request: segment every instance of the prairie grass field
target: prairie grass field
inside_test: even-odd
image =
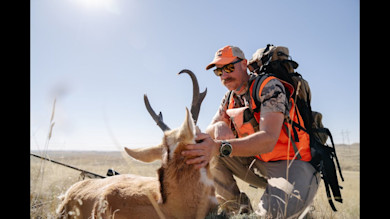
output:
[[[31,156],[30,157],[30,218],[55,218],[55,211],[59,203],[58,196],[62,194],[73,184],[83,179],[79,171]],[[351,145],[336,145],[336,150],[342,170],[345,181],[343,183],[339,177],[340,184],[343,188],[341,191],[343,199],[343,203],[334,202],[338,212],[333,212],[330,208],[322,181],[313,202],[313,206],[306,218],[360,218],[360,144],[353,144]],[[106,176],[107,171],[110,167],[121,174],[130,173],[145,176],[156,176],[156,171],[160,166],[160,161],[156,161],[152,163],[142,163],[131,158],[124,152],[114,151],[110,152],[82,151],[47,151],[43,153],[35,150],[30,152],[72,166],[104,176]],[[257,205],[264,190],[251,187],[243,181],[237,179],[240,189],[248,195],[251,200],[254,210],[257,210]],[[254,214],[250,218],[256,218]]]

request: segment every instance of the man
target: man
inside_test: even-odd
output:
[[[215,67],[214,73],[219,76],[223,85],[229,90],[224,97],[220,106],[210,125],[206,128],[206,133],[197,134],[197,144],[188,145],[182,155],[194,158],[187,160],[187,164],[193,165],[197,168],[202,168],[210,162],[215,184],[217,199],[221,208],[227,212],[238,213],[248,212],[252,209],[249,199],[246,194],[240,192],[233,175],[243,180],[251,185],[266,189],[260,200],[257,213],[264,216],[281,217],[297,217],[312,201],[317,190],[320,178],[313,167],[309,162],[311,158],[309,140],[302,139],[299,152],[301,159],[297,160],[294,151],[288,145],[287,132],[283,130],[285,116],[291,115],[291,107],[286,96],[285,84],[275,78],[271,78],[262,84],[259,94],[261,104],[259,113],[254,113],[251,86],[254,80],[247,72],[247,61],[242,50],[234,46],[225,46],[217,51],[213,61],[207,66],[206,70]],[[303,136],[299,131],[298,136]]]

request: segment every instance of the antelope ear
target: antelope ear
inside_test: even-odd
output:
[[[185,119],[181,127],[180,126],[179,136],[184,140],[189,141],[189,143],[193,143],[196,133],[196,127],[193,119],[190,113],[189,112],[188,108],[186,108],[186,114]]]
[[[152,162],[159,159],[161,160],[162,158],[162,146],[161,144],[159,145],[147,148],[129,149],[131,148],[124,147],[124,148],[128,155],[140,161],[147,162]]]

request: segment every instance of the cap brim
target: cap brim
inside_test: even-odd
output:
[[[206,66],[206,70],[208,70],[213,67],[217,64],[224,65],[228,64],[235,60],[238,57],[220,57],[218,58],[213,60],[210,64]]]

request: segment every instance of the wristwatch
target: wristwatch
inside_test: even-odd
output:
[[[220,150],[220,157],[226,157],[230,156],[230,155],[232,152],[232,145],[227,141],[223,140],[221,143]]]

